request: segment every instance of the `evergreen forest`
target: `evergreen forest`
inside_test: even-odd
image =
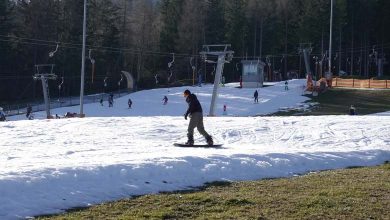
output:
[[[205,62],[199,54],[202,50],[202,45],[221,44],[230,44],[234,54],[233,60],[225,65],[223,74],[227,82],[238,81],[241,73],[241,60],[252,60],[265,63],[267,71],[272,72],[273,77],[266,80],[282,80],[294,77],[305,77],[306,72],[302,54],[302,48],[310,48],[310,67],[315,77],[321,77],[328,71],[331,0],[87,0],[87,26],[85,72],[85,94],[91,94],[116,91],[127,88],[125,83],[120,84],[122,70],[131,73],[135,79],[137,89],[191,84],[193,76],[202,75],[205,82],[213,82],[215,64]],[[84,0],[0,0],[0,104],[24,100],[42,99],[42,89],[39,81],[32,79],[37,72],[36,65],[47,64],[55,64],[53,71],[58,77],[54,80],[50,80],[49,85],[53,91],[52,96],[78,96],[80,92],[80,80]],[[390,51],[390,0],[333,0],[332,55],[332,73],[337,76],[364,78],[390,78],[389,66],[386,59]]]

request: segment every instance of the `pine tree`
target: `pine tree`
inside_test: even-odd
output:
[[[182,14],[184,14],[179,22],[178,31],[179,39],[175,42],[177,42],[177,50],[183,53],[192,54],[198,54],[198,50],[202,41],[204,37],[204,29],[206,10],[206,5],[204,0],[198,1],[200,0],[186,0],[183,6],[183,10]]]
[[[152,0],[146,0],[144,1],[135,1],[130,5],[131,7],[129,19],[129,25],[128,27],[131,33],[129,36],[129,43],[138,51],[134,58],[136,59],[136,67],[137,79],[139,80],[143,77],[147,77],[151,75],[152,72],[154,72],[154,65],[149,65],[158,59],[156,59],[145,56],[145,51],[154,51],[159,50],[158,45],[160,28],[158,18],[155,7]]]
[[[226,43],[225,36],[225,26],[224,11],[224,7],[225,1],[223,0],[209,0],[206,2],[207,6],[207,13],[205,23],[205,36],[204,43],[207,44],[217,44]]]
[[[181,17],[181,11],[183,3],[183,0],[161,0],[160,5],[160,9],[162,26],[160,36],[160,45],[161,51],[166,52],[175,52],[175,43],[179,37],[178,32],[178,24]]]
[[[247,29],[248,31],[246,16],[245,17],[246,0],[225,0],[225,33],[226,41],[231,44],[233,49],[237,55],[245,56],[248,51],[246,46],[247,34]]]
[[[11,49],[9,40],[11,40],[7,37],[12,34],[13,20],[11,16],[12,16],[12,11],[13,5],[11,1],[7,0],[0,0],[0,39],[4,39],[4,41],[0,41],[0,69],[4,71],[10,68],[10,64],[11,54]]]

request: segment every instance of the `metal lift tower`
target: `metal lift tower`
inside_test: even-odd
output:
[[[234,51],[228,49],[232,46],[229,44],[222,44],[220,45],[203,45],[203,51],[201,52],[200,53],[203,60],[208,63],[217,63],[217,67],[214,81],[214,85],[212,98],[210,106],[210,109],[209,116],[215,116],[215,106],[218,95],[218,90],[222,73],[223,69],[223,64],[228,63],[232,60]],[[217,61],[209,60],[207,59],[207,55],[217,57]]]
[[[45,107],[48,119],[51,118],[50,109],[50,102],[49,93],[48,80],[53,80],[57,79],[57,75],[53,73],[53,71],[55,64],[41,64],[39,65],[35,65],[36,71],[35,75],[33,77],[34,80],[41,80],[42,84],[44,99],[45,103]],[[50,69],[50,73],[40,73],[44,70],[41,69]]]

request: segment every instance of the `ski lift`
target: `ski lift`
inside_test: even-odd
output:
[[[204,54],[201,54],[201,58],[203,62],[206,62],[207,60],[207,56],[204,52]]]
[[[322,56],[321,61],[322,63],[325,59],[326,61],[326,54],[325,52]]]
[[[124,75],[120,74],[121,77],[119,81],[118,82],[118,92],[120,95],[120,87],[121,83],[123,80],[123,76]]]
[[[61,82],[58,86],[58,87],[60,91],[64,82],[64,77],[61,77]]]
[[[195,84],[195,75],[196,67],[193,61],[194,59],[194,57],[191,57],[190,62],[190,63],[192,70],[192,75],[193,87]]]
[[[315,59],[315,64],[318,64],[319,63],[318,60],[319,59],[318,56],[313,56],[314,61]]]
[[[168,68],[171,69],[175,61],[175,55],[176,54],[172,53],[173,57],[172,56],[172,61],[168,63]]]
[[[268,66],[271,66],[271,62],[270,57],[268,54],[266,57],[266,62]]]
[[[285,55],[283,55],[280,61],[282,64],[285,58]]]
[[[170,71],[170,73],[168,77],[168,83],[170,83],[170,80],[172,76],[172,71]]]
[[[338,53],[336,53],[334,59],[335,61],[338,57]]]
[[[56,49],[53,51],[49,52],[49,57],[53,57],[58,50],[59,46],[59,45],[57,42]]]
[[[120,86],[120,85],[123,80],[123,76],[124,75],[120,74],[121,77],[119,81],[118,82],[118,86]]]
[[[62,86],[64,82],[64,77],[61,77],[61,82],[58,86],[59,93],[58,100],[60,103],[60,99]]]
[[[107,91],[106,90],[107,85],[107,81],[108,77],[106,76],[103,81],[104,81],[104,91],[103,92]]]
[[[91,55],[92,49],[90,49],[89,52],[88,58],[90,61],[92,65],[91,74],[91,81],[93,84],[94,79],[95,65],[95,59],[93,59]]]
[[[158,74],[155,74],[154,78],[155,76],[155,81],[156,85],[159,83],[158,78]]]
[[[216,70],[215,64],[213,67],[213,72],[212,70],[211,74],[213,77]]]
[[[196,67],[195,66],[193,63],[194,57],[191,57],[190,61],[190,65],[191,65],[193,71],[194,71]]]
[[[170,83],[170,80],[173,74],[172,69],[173,66],[175,61],[175,55],[176,54],[172,53],[172,61],[170,62],[168,62],[168,66],[170,73],[167,79],[168,81],[166,82]],[[155,75],[156,83],[157,84],[158,84],[158,80]]]

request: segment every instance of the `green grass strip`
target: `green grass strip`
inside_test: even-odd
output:
[[[198,191],[186,192],[163,193],[156,195],[147,195],[104,204],[88,208],[71,210],[64,214],[56,216],[45,216],[37,219],[389,219],[390,213],[390,163],[380,166],[326,171],[290,178],[272,179],[255,181],[235,182],[230,183],[220,182],[209,184]]]

